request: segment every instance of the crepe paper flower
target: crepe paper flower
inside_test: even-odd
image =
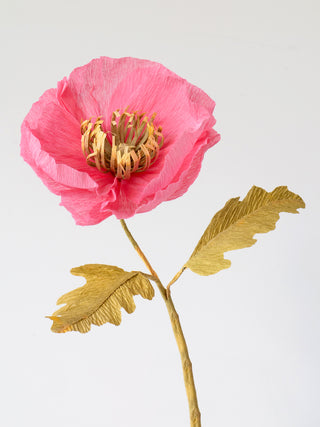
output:
[[[121,322],[121,308],[131,314],[135,309],[135,295],[150,300],[155,296],[151,282],[155,283],[166,305],[180,354],[186,391],[188,399],[191,427],[201,427],[201,419],[191,361],[179,318],[171,296],[171,287],[187,268],[200,275],[211,275],[229,267],[232,263],[224,256],[229,251],[249,247],[256,243],[255,234],[273,230],[281,212],[298,213],[297,209],[306,207],[303,200],[283,186],[275,188],[271,193],[254,185],[242,201],[237,198],[230,199],[221,210],[214,215],[190,257],[165,287],[128,228],[124,218],[153,209],[161,202],[181,196],[198,175],[203,157],[207,149],[219,141],[220,136],[212,129],[215,121],[212,115],[214,103],[205,93],[157,63],[130,58],[112,59],[103,57],[73,71],[69,77],[59,82],[57,89],[47,90],[32,108],[22,124],[21,153],[52,192],[61,196],[61,204],[70,211],[78,224],[85,225],[96,224],[113,214],[118,218],[129,240],[142,259],[149,272],[134,271],[128,272],[119,267],[101,264],[88,264],[72,269],[70,273],[85,277],[86,284],[62,296],[56,304],[65,304],[48,317],[53,321],[52,331],[59,333],[74,331],[88,333],[93,325],[100,326],[108,322],[118,326]]]
[[[185,193],[198,175],[205,152],[220,140],[220,136],[212,128],[216,121],[212,115],[215,104],[213,100],[201,90],[158,63],[134,58],[115,59],[103,57],[93,60],[88,64],[75,69],[69,76],[58,83],[57,88],[47,90],[33,106],[23,122],[21,130],[21,154],[51,191],[61,197],[61,204],[71,212],[78,225],[94,225],[112,215],[120,219],[129,218],[135,214],[149,211],[164,201],[175,199]]]

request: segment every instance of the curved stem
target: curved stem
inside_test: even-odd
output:
[[[120,222],[129,240],[147,267],[151,274],[156,279],[155,281],[163,298],[165,299],[166,297],[166,290],[165,288],[162,284],[157,274],[154,270],[146,257],[136,241],[129,230],[124,220],[122,219],[121,218]]]
[[[177,274],[166,289],[161,282],[158,276],[129,230],[124,220],[122,218],[120,222],[127,236],[135,249],[144,262],[153,277],[165,302],[169,315],[173,330],[180,354],[182,364],[185,386],[189,404],[190,422],[190,427],[201,427],[201,415],[198,406],[197,397],[193,374],[191,361],[189,355],[187,346],[180,322],[179,317],[172,300],[170,292],[170,285],[179,278],[183,270]]]

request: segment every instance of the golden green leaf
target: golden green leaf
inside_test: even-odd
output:
[[[121,324],[121,306],[130,314],[135,310],[135,304],[132,296],[140,294],[143,298],[151,300],[154,295],[154,290],[148,279],[141,272],[127,272],[118,267],[99,264],[90,264],[71,269],[73,275],[85,277],[87,281],[85,285],[70,292],[59,298],[56,304],[66,304],[48,317],[53,320],[52,331],[56,332],[78,331],[82,333],[88,332],[91,328],[91,323],[99,326],[107,322],[117,325]]]
[[[194,272],[201,275],[209,275],[214,274],[231,266],[231,261],[224,258],[224,253],[233,250],[249,247],[253,245],[257,240],[252,237],[257,233],[266,233],[274,229],[279,217],[279,212],[298,213],[297,209],[306,207],[301,197],[291,192],[284,186],[277,187],[270,193],[261,188],[253,186],[243,201],[239,201],[239,197],[231,199],[224,206],[212,219],[184,268],[189,268]]]

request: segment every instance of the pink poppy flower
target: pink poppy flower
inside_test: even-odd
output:
[[[164,201],[175,199],[185,193],[199,173],[204,152],[219,141],[220,137],[212,128],[216,121],[212,115],[215,104],[213,100],[201,90],[158,63],[132,58],[115,59],[102,57],[76,69],[69,76],[58,83],[57,88],[47,90],[32,107],[22,124],[21,131],[21,154],[51,191],[61,197],[61,204],[69,210],[78,225],[94,225],[113,214],[121,220],[136,214],[149,211]]]

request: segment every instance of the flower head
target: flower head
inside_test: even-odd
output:
[[[83,225],[96,224],[113,214],[122,219],[153,209],[161,202],[179,197],[186,191],[198,175],[205,151],[219,141],[220,136],[212,129],[215,121],[212,115],[215,104],[204,92],[159,64],[151,61],[129,58],[114,59],[102,57],[74,70],[68,77],[59,82],[57,88],[47,90],[33,106],[23,122],[21,130],[21,153],[51,191],[61,196],[61,204],[70,211],[78,224]]]

